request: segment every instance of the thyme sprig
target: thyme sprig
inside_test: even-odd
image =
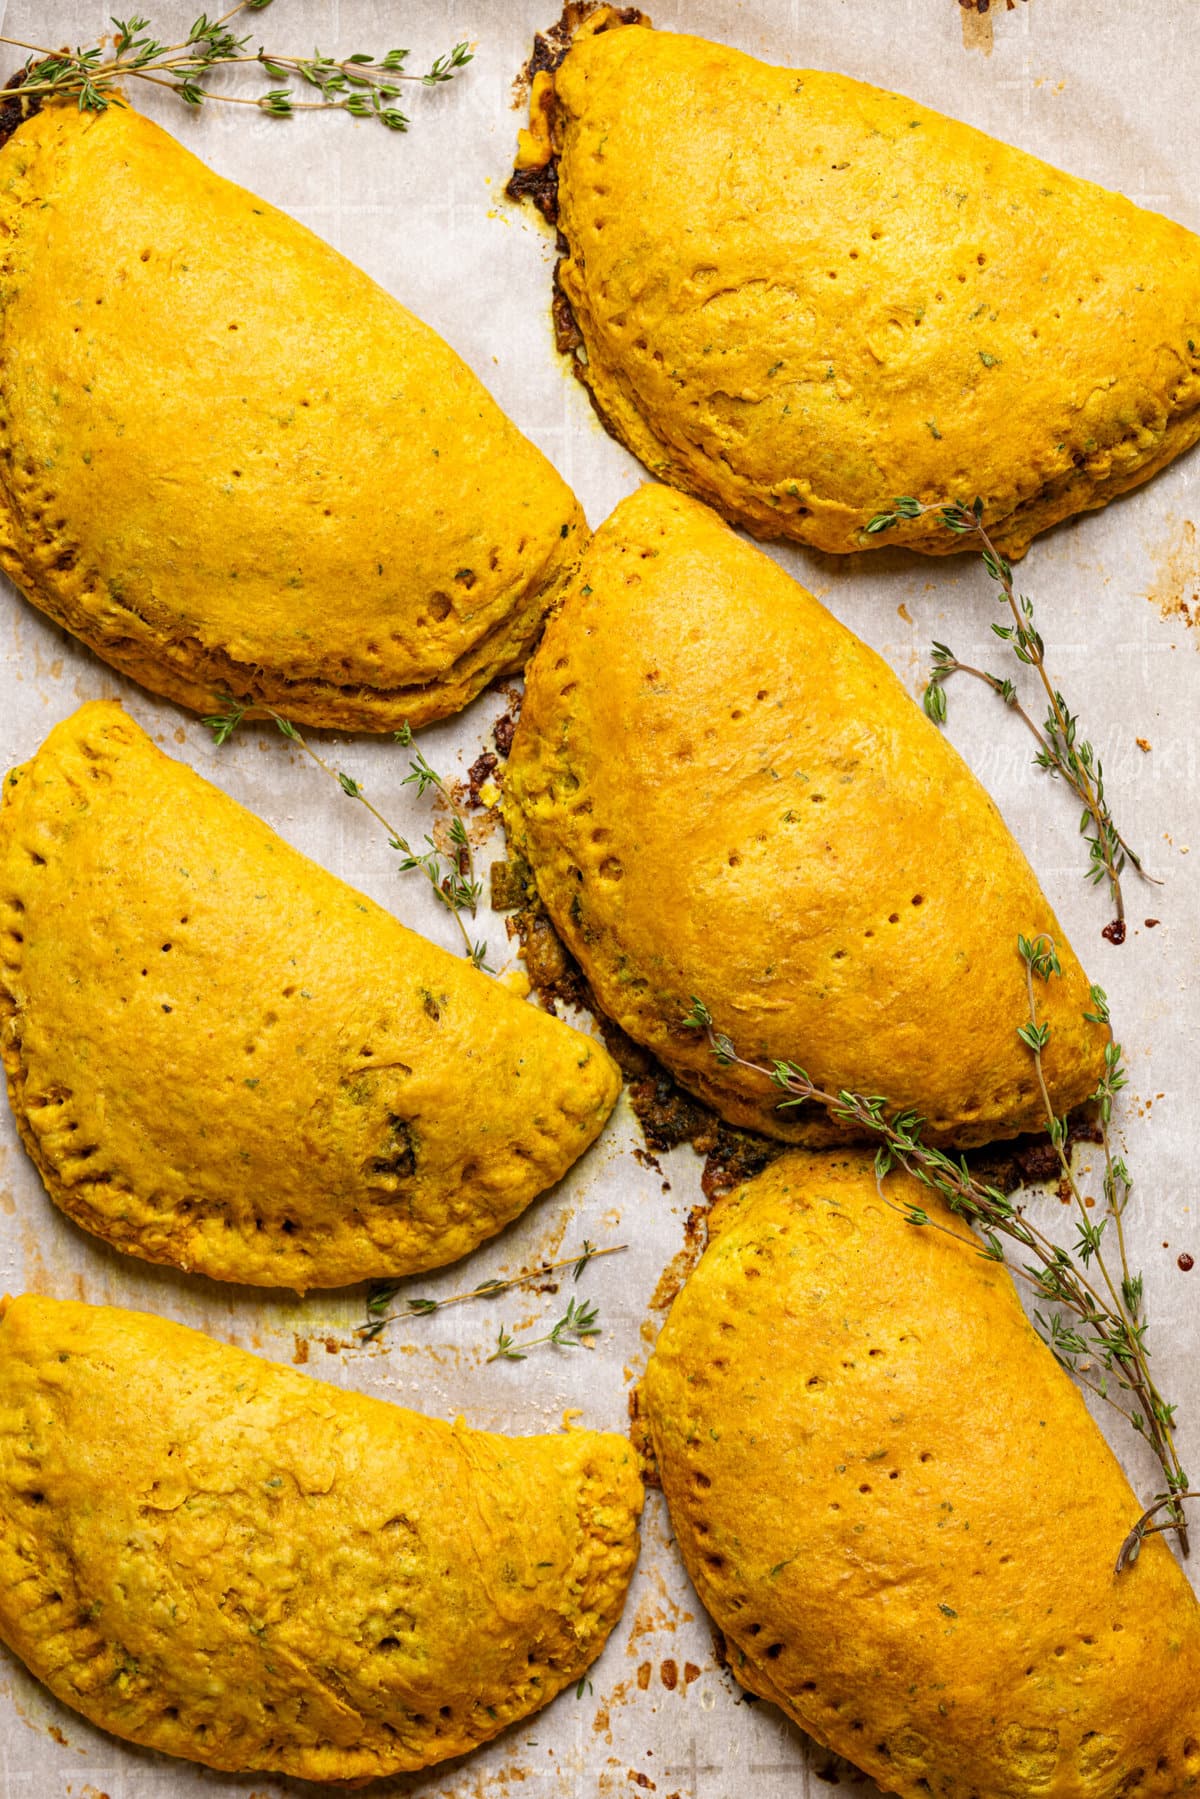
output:
[[[524,1361],[530,1349],[543,1345],[570,1348],[585,1346],[587,1342],[600,1334],[598,1309],[595,1305],[573,1298],[569,1301],[566,1313],[556,1321],[549,1331],[539,1336],[516,1339],[502,1327],[498,1332],[496,1349],[487,1358],[488,1364],[499,1360]]]
[[[450,850],[443,853],[432,835],[425,834],[425,849],[418,850],[384,817],[355,778],[329,764],[290,721],[270,708],[256,704],[255,709],[267,712],[285,738],[293,742],[338,785],[344,795],[361,803],[387,832],[389,847],[402,856],[399,872],[420,871],[438,900],[454,917],[469,960],[477,968],[488,970],[486,941],[472,941],[463,916],[475,917],[483,888],[476,872],[465,818],[451,788],[430,766],[419,750],[411,761],[403,785],[416,784],[420,796],[433,787],[451,813],[448,831]],[[225,744],[244,720],[249,707],[229,696],[221,696],[220,709],[203,719],[218,746]],[[414,739],[411,728],[406,724],[393,734],[394,740],[408,748]]]
[[[435,86],[449,81],[473,59],[469,45],[463,41],[436,58],[423,74],[407,71],[408,49],[391,49],[381,56],[363,50],[338,59],[315,50],[310,58],[249,49],[250,36],[237,36],[229,23],[239,16],[264,11],[272,0],[240,0],[214,19],[201,12],[184,40],[168,44],[153,35],[147,17],[112,18],[113,36],[91,47],[56,49],[1,36],[0,42],[28,52],[19,91],[25,97],[75,100],[80,111],[100,112],[126,103],[115,84],[133,80],[168,89],[189,107],[198,108],[210,100],[253,107],[271,117],[288,117],[305,110],[340,110],[359,118],[374,118],[391,131],[406,132],[411,121],[396,104],[404,82]],[[216,71],[252,68],[273,82],[293,83],[250,96],[212,90],[207,84]],[[315,91],[315,98],[297,98],[306,89]]]
[[[947,714],[945,683],[958,672],[982,681],[1022,720],[1037,742],[1035,765],[1055,777],[1061,777],[1083,804],[1079,830],[1089,843],[1088,878],[1098,884],[1107,880],[1117,915],[1103,933],[1113,943],[1123,942],[1126,934],[1125,909],[1120,877],[1128,864],[1145,880],[1151,880],[1138,856],[1115,826],[1105,793],[1102,765],[1090,741],[1080,739],[1078,721],[1045,669],[1045,644],[1036,626],[1031,599],[1015,592],[1011,565],[996,548],[982,520],[984,506],[978,496],[970,507],[961,502],[924,504],[909,496],[895,497],[892,510],[877,513],[865,528],[866,535],[879,535],[904,521],[935,513],[945,529],[959,536],[974,536],[979,541],[984,568],[1002,591],[1013,622],[991,625],[994,634],[1009,645],[1018,662],[1035,670],[1048,701],[1045,721],[1040,727],[1022,705],[1012,680],[960,661],[945,643],[933,643],[932,671],[922,699],[926,713],[937,725],[945,722]]]
[[[388,1312],[388,1308],[400,1290],[400,1281],[387,1282],[371,1290],[367,1303],[368,1322],[354,1332],[364,1344],[375,1340],[389,1323],[408,1317],[423,1316],[475,1299],[490,1297],[528,1284],[567,1268],[573,1269],[573,1279],[577,1281],[592,1260],[624,1251],[628,1245],[619,1244],[600,1249],[585,1239],[580,1251],[562,1260],[542,1263],[514,1277],[488,1279],[469,1290],[441,1299],[422,1297],[407,1298],[401,1310]]]
[[[923,1142],[924,1122],[913,1109],[896,1108],[886,1097],[820,1089],[796,1063],[778,1059],[769,1067],[740,1056],[730,1036],[716,1030],[709,1008],[696,998],[685,1023],[706,1032],[718,1063],[761,1075],[783,1091],[780,1110],[815,1102],[834,1118],[878,1140],[874,1170],[884,1198],[882,1180],[898,1167],[940,1196],[952,1212],[977,1230],[982,1257],[1004,1264],[1036,1293],[1035,1326],[1058,1361],[1078,1382],[1111,1405],[1152,1448],[1166,1483],[1122,1549],[1120,1566],[1128,1566],[1144,1536],[1164,1529],[1175,1532],[1186,1555],[1188,1540],[1183,1500],[1192,1496],[1174,1441],[1175,1407],[1164,1399],[1151,1372],[1141,1275],[1130,1267],[1124,1218],[1133,1183],[1123,1159],[1113,1153],[1109,1130],[1115,1096],[1127,1082],[1119,1044],[1106,1044],[1105,1067],[1094,1094],[1104,1150],[1103,1211],[1095,1217],[1071,1165],[1067,1119],[1054,1111],[1042,1062],[1051,1028],[1039,1015],[1038,988],[1062,973],[1052,939],[1019,937],[1017,947],[1027,975],[1028,1015],[1016,1033],[1032,1056],[1051,1140],[1075,1211],[1076,1243],[1068,1250],[1044,1233],[1011,1197],[972,1173],[967,1163]],[[913,1227],[948,1230],[920,1206],[906,1203],[898,1208]],[[1108,1025],[1109,1011],[1102,989],[1092,986],[1088,1021]],[[1016,1263],[1009,1257],[1006,1242],[1022,1252]]]

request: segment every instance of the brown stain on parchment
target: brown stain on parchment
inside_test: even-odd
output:
[[[641,1658],[646,1653],[641,1640],[647,1636],[672,1635],[679,1626],[694,1621],[694,1613],[678,1604],[671,1596],[662,1573],[656,1568],[650,1571],[654,1591],[642,1596],[629,1629],[626,1644],[626,1655],[631,1658]]]
[[[652,1345],[657,1338],[659,1326],[653,1315],[667,1312],[696,1266],[707,1244],[707,1219],[710,1205],[706,1202],[691,1209],[685,1223],[684,1243],[663,1270],[648,1304],[648,1316],[642,1321],[639,1334],[644,1343]]]
[[[962,10],[962,37],[964,49],[981,51],[985,55],[991,55],[994,45],[994,28],[990,10],[979,12],[973,0],[958,0]]]
[[[597,1707],[592,1726],[593,1733],[604,1738],[607,1745],[612,1746],[611,1712],[615,1708],[620,1708],[627,1703],[630,1693],[630,1681],[626,1679],[616,1682],[610,1693],[603,1697]]]
[[[691,1209],[686,1220],[684,1244],[667,1265],[659,1279],[649,1303],[651,1312],[666,1312],[696,1266],[706,1246],[708,1205],[702,1204]]]
[[[707,1242],[708,1202],[690,1209],[685,1225],[685,1239],[682,1248],[674,1255],[661,1274],[648,1304],[648,1316],[641,1322],[639,1335],[644,1343],[651,1345],[656,1341],[659,1327],[653,1315],[667,1312],[699,1261]]]
[[[470,1786],[463,1786],[460,1791],[460,1799],[498,1799],[499,1794],[514,1785],[526,1783],[530,1778],[530,1769],[516,1762],[510,1762],[493,1773],[486,1775],[476,1773]]]
[[[635,1677],[618,1680],[610,1692],[599,1703],[592,1724],[593,1733],[603,1737],[610,1746],[612,1741],[612,1711],[624,1706],[639,1693],[645,1693],[650,1686],[654,1664],[650,1661],[644,1661],[639,1664]],[[662,1687],[669,1692],[680,1692],[685,1695],[690,1685],[704,1672],[700,1666],[687,1659],[681,1669],[675,1658],[667,1657],[659,1664],[659,1677]]]
[[[994,47],[994,14],[1002,4],[1007,11],[1014,11],[1018,0],[955,0],[961,11],[962,35],[964,47],[969,50],[978,50],[989,57]]]
[[[519,1274],[523,1267],[534,1268],[552,1262],[557,1259],[562,1248],[568,1227],[572,1221],[571,1215],[565,1207],[558,1217],[550,1221],[539,1233],[536,1243],[513,1271]],[[553,1282],[546,1288],[533,1289],[537,1291],[557,1291],[557,1282]],[[569,1278],[572,1270],[567,1269],[559,1272]]]
[[[21,1226],[22,1252],[24,1264],[24,1292],[49,1296],[55,1294],[55,1283],[45,1263],[38,1234],[26,1223]]]
[[[1156,604],[1163,619],[1181,619],[1189,627],[1200,623],[1200,552],[1195,523],[1186,517],[1180,521],[1155,556],[1155,571],[1146,597]]]

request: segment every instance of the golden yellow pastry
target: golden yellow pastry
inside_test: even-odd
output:
[[[1008,1273],[979,1255],[977,1242],[915,1180],[893,1175],[880,1198],[869,1154],[842,1157],[789,1153],[719,1207],[708,1249],[672,1309],[646,1373],[641,1395],[677,1540],[700,1597],[726,1636],[731,1669],[745,1687],[777,1703],[811,1735],[905,1799],[1174,1799],[1200,1785],[1200,1610],[1164,1539],[1149,1539],[1134,1567],[1115,1577],[1115,1561],[1142,1509],[1072,1383],[1029,1327]],[[915,1201],[947,1230],[911,1226],[899,1208]]]
[[[645,486],[620,504],[594,537],[564,604],[534,658],[505,782],[505,820],[558,930],[583,967],[601,1008],[730,1121],[810,1142],[826,1126],[774,1108],[779,1092],[739,1068],[719,1069],[703,1035],[683,1024],[697,996],[747,1059],[795,1059],[821,1087],[882,1095],[927,1117],[930,1139],[967,1146],[1044,1124],[1031,1056],[1015,1035],[1029,1010],[1017,935],[1054,937],[1064,971],[1037,995],[1052,1031],[1045,1068],[1060,1111],[1086,1098],[1102,1071],[1106,1029],[1085,1021],[1090,987],[1033,875],[990,798],[883,662],[760,551],[740,540],[707,508],[666,488]]]
[[[426,1766],[470,1750],[547,1703],[594,1661],[620,1615],[636,1555],[642,1490],[634,1453],[625,1437],[588,1431],[516,1439],[453,1425],[327,1385],[164,1320],[131,1311],[29,1297],[7,1300],[0,1312],[0,1636],[59,1699],[118,1737],[227,1771],[266,1770],[311,1780],[355,1781]]]
[[[620,1075],[603,1048],[415,933],[284,843],[260,821],[184,766],[161,754],[118,705],[93,702],[54,729],[32,761],[7,776],[0,813],[0,1036],[12,1108],[24,1142],[54,1200],[74,1221],[128,1253],[231,1281],[308,1289],[436,1267],[469,1252],[561,1177],[599,1132],[619,1092]]]
[[[520,668],[587,530],[575,497],[441,338],[304,227],[208,169],[164,131],[128,106],[93,115],[60,103],[22,123],[0,154],[0,565],[31,601],[116,667],[156,692],[204,712],[221,693],[263,703],[298,721],[378,732],[457,711],[496,675]]]
[[[753,532],[844,553],[876,543],[862,528],[899,493],[930,502],[984,498],[986,520],[1003,551],[1018,557],[1038,531],[1142,483],[1200,437],[1200,239],[1175,223],[902,97],[835,74],[771,67],[724,45],[620,21],[608,8],[583,27],[557,73],[538,77],[517,180],[556,157],[558,222],[568,247],[557,276],[583,342],[577,369],[606,424],[654,474],[705,499]],[[885,539],[935,554],[962,548],[962,541],[926,518]]]

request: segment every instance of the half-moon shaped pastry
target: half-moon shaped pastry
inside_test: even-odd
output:
[[[354,1783],[463,1754],[544,1705],[592,1664],[619,1617],[636,1556],[642,1490],[634,1452],[625,1437],[586,1431],[518,1439],[466,1429],[324,1384],[161,1319],[130,1311],[29,1297],[6,1301],[0,1317],[0,1636],[59,1699],[116,1736],[216,1768]]]
[[[0,565],[34,604],[143,686],[203,712],[225,693],[317,725],[378,731],[440,718],[461,708],[495,676],[521,667],[587,530],[575,497],[444,341],[306,228],[208,169],[164,131],[128,106],[93,114],[62,103],[23,122],[0,153],[0,283]]]
[[[600,1007],[729,1121],[811,1143],[830,1127],[774,1105],[781,1095],[757,1076],[717,1065],[705,1036],[683,1023],[698,997],[746,1059],[798,1061],[821,1088],[882,1095],[928,1119],[929,1139],[969,1146],[1045,1125],[1031,1056],[1015,1034],[1029,1014],[1018,936],[1050,935],[1058,945],[1063,973],[1037,994],[1051,1033],[1045,1068],[1060,1112],[1088,1097],[1102,1072],[1107,1029],[1085,1021],[1090,987],[1033,875],[989,796],[885,664],[777,566],[695,501],[649,484],[621,502],[593,540],[565,602],[534,658],[506,777],[505,819],[557,929],[583,967]]]
[[[812,1736],[904,1798],[1172,1799],[1200,1783],[1200,1610],[1163,1539],[1148,1540],[1135,1566],[1115,1577],[1116,1557],[1142,1510],[1073,1384],[1029,1326],[1010,1279],[926,1189],[906,1176],[889,1177],[887,1191],[901,1205],[918,1202],[943,1229],[918,1229],[877,1193],[871,1156],[786,1155],[719,1207],[708,1249],[670,1311],[640,1390],[675,1534],[698,1593],[727,1639],[730,1667],[742,1685],[778,1704]]]
[[[557,278],[576,327],[559,341],[583,343],[576,369],[608,426],[655,475],[696,494],[759,536],[788,537],[837,553],[871,546],[862,528],[899,493],[932,502],[985,500],[985,519],[1002,550],[1018,557],[1038,531],[1142,483],[1200,437],[1200,239],[1175,223],[906,99],[836,74],[771,67],[724,45],[618,20],[609,8],[584,26],[556,74],[538,76],[515,189],[538,178],[529,166],[557,157],[557,221],[568,247]],[[935,554],[963,547],[936,519],[918,519],[885,540]]]
[[[123,1251],[228,1281],[309,1289],[437,1267],[469,1252],[561,1177],[599,1132],[620,1090],[617,1068],[601,1047],[420,936],[294,850],[256,818],[184,766],[161,754],[117,704],[93,702],[55,728],[32,761],[7,776],[0,813],[0,1036],[12,1108],[24,1142],[55,1202],[76,1222]]]

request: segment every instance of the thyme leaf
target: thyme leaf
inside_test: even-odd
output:
[[[252,107],[272,117],[288,118],[306,110],[340,110],[358,118],[372,118],[391,131],[406,132],[410,120],[396,104],[405,82],[429,86],[447,83],[474,58],[466,41],[436,57],[423,74],[407,70],[408,49],[392,49],[380,56],[363,50],[338,59],[315,50],[310,58],[278,54],[261,46],[252,51],[250,35],[238,36],[229,23],[241,15],[264,11],[272,0],[240,0],[218,17],[200,13],[183,41],[167,44],[153,35],[147,17],[111,18],[112,36],[93,46],[59,50],[2,36],[0,42],[27,51],[19,93],[39,99],[73,99],[81,111],[99,112],[126,104],[116,84],[134,80],[164,87],[193,110],[211,101]],[[230,69],[286,84],[255,94],[236,94],[208,87],[213,73]]]
[[[502,1327],[498,1332],[496,1349],[486,1358],[489,1363],[499,1360],[522,1361],[527,1358],[527,1351],[542,1344],[565,1348],[579,1347],[600,1334],[598,1310],[595,1305],[572,1298],[569,1302],[566,1313],[556,1321],[549,1331],[539,1336],[516,1339]]]

